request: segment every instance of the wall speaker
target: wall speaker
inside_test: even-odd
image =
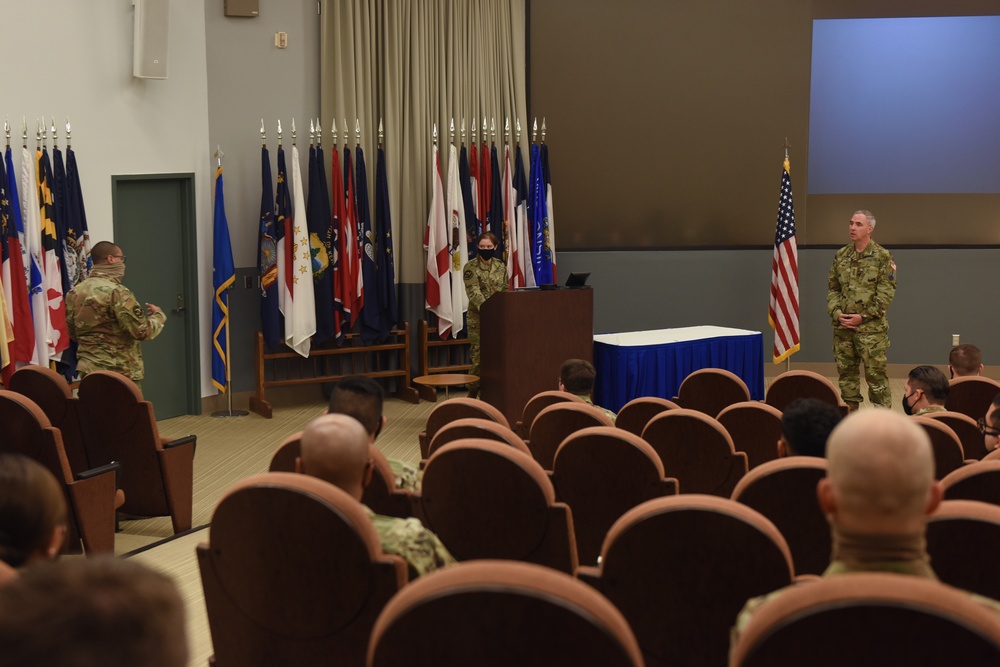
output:
[[[169,0],[133,0],[134,14],[134,37],[133,76],[138,78],[159,79],[166,79],[168,68]]]
[[[259,16],[259,0],[224,0],[224,15],[227,17],[255,17]]]

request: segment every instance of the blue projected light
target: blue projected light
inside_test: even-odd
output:
[[[812,194],[883,193],[1000,193],[1000,16],[814,20],[810,111],[808,192]]]

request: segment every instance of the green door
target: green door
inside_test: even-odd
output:
[[[153,403],[157,419],[200,413],[200,382],[198,336],[197,263],[193,174],[112,176],[114,241],[127,257],[124,282],[134,293],[139,303],[152,303],[162,308],[168,317],[164,329],[156,339],[142,344],[145,374],[142,386],[144,397]]]

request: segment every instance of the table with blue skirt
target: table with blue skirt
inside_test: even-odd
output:
[[[728,370],[743,378],[754,400],[764,400],[763,338],[762,332],[713,326],[698,326],[668,329],[594,335],[594,363],[597,375],[594,391],[595,404],[617,412],[629,401],[638,397],[652,396],[670,399],[676,397],[681,383],[690,373],[703,368],[719,368]]]

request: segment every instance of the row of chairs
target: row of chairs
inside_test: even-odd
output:
[[[77,397],[63,376],[50,369],[39,366],[27,366],[14,373],[9,381],[9,391],[0,392],[0,420],[5,426],[0,437],[0,451],[19,452],[43,462],[68,489],[97,485],[90,480],[101,479],[102,491],[84,494],[74,491],[68,494],[87,554],[112,552],[116,511],[141,517],[170,516],[175,534],[190,529],[192,521],[193,469],[196,435],[170,440],[160,438],[152,404],[144,399],[136,384],[120,374],[100,371],[89,374],[81,381]],[[103,486],[111,488],[114,501],[109,505]],[[99,529],[89,527],[92,521],[99,525]],[[6,425],[19,424],[17,431]]]
[[[468,596],[461,621],[428,600],[457,582],[473,585],[473,575],[435,573],[410,588],[405,567],[398,558],[384,555],[358,504],[331,485],[300,475],[270,473],[239,483],[224,496],[213,517],[210,542],[197,549],[218,664],[318,664],[332,655],[344,656],[344,664],[362,664],[367,649],[370,661],[384,640],[422,652],[434,634],[418,635],[419,625],[394,627],[403,612],[425,603],[436,609],[437,623],[453,630],[478,618],[479,632],[457,633],[455,651],[474,650],[465,644],[494,626],[482,618],[483,598]],[[646,665],[718,665],[726,662],[729,630],[745,600],[791,584],[799,573],[788,542],[774,522],[747,505],[730,499],[694,494],[653,499],[629,510],[614,523],[603,542],[600,565],[573,568],[572,574],[598,591],[620,611],[634,635]],[[945,501],[928,524],[928,550],[943,582],[986,595],[1000,595],[991,572],[1000,541],[1000,507],[972,501]],[[469,441],[449,444],[433,455],[426,472],[434,476],[438,458],[465,447],[472,456],[454,463],[466,463],[490,450],[512,462],[538,466],[522,453],[496,443]],[[524,564],[490,563],[485,567],[516,574],[506,583],[495,582],[491,589],[516,584],[531,587],[537,579],[564,581],[556,574]],[[526,626],[520,635],[509,625],[529,612],[522,608],[519,614],[497,622],[510,641],[541,642]],[[799,502],[788,486],[772,496],[790,506]],[[369,664],[402,664],[396,650],[385,648],[384,660]],[[540,537],[527,525],[521,535],[506,540],[526,542]],[[480,519],[498,532],[500,524],[495,513]],[[425,638],[412,646],[406,642],[417,635]],[[561,637],[561,631],[545,625],[543,629]],[[481,471],[465,470],[469,479]],[[374,620],[385,607],[384,620]]]

